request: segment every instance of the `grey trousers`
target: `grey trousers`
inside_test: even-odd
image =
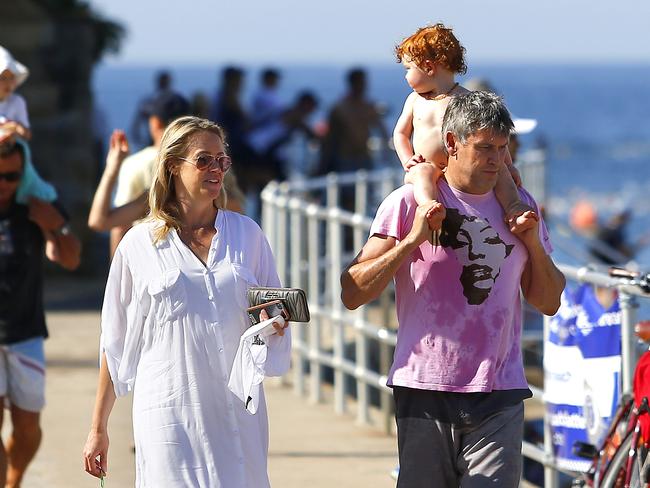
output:
[[[398,439],[400,468],[397,488],[481,488],[485,487],[518,488],[522,466],[521,446],[522,445],[524,412],[522,401],[488,417],[477,426],[470,428],[459,427],[432,419],[409,417],[397,419]]]

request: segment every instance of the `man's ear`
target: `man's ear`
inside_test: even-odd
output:
[[[457,142],[455,137],[453,133],[448,130],[445,134],[444,141],[446,150],[449,156],[453,157],[456,156],[457,150]]]

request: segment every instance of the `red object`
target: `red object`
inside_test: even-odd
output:
[[[633,382],[633,390],[635,406],[639,407],[643,398],[647,396],[650,401],[650,351],[646,351],[640,358],[635,369],[635,372]],[[638,421],[640,425],[643,440],[647,445],[650,441],[650,415],[646,413],[639,415]]]

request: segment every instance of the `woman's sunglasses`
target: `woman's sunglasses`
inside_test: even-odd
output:
[[[232,165],[232,159],[226,155],[221,155],[214,157],[207,154],[201,154],[194,161],[186,158],[179,157],[179,159],[195,166],[200,171],[210,170],[214,168],[219,168],[224,174],[228,171]]]
[[[15,182],[19,181],[22,175],[23,174],[19,171],[16,171],[12,172],[8,172],[0,173],[0,180],[5,180],[8,182]]]

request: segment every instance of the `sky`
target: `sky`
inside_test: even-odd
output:
[[[123,24],[128,32],[119,55],[106,58],[112,64],[154,64],[163,62],[179,64],[252,63],[260,62],[290,64],[393,63],[393,46],[421,26],[440,21],[451,27],[466,48],[469,63],[629,63],[650,64],[650,1],[645,0],[476,0],[279,0],[119,0],[88,0],[95,10]]]

